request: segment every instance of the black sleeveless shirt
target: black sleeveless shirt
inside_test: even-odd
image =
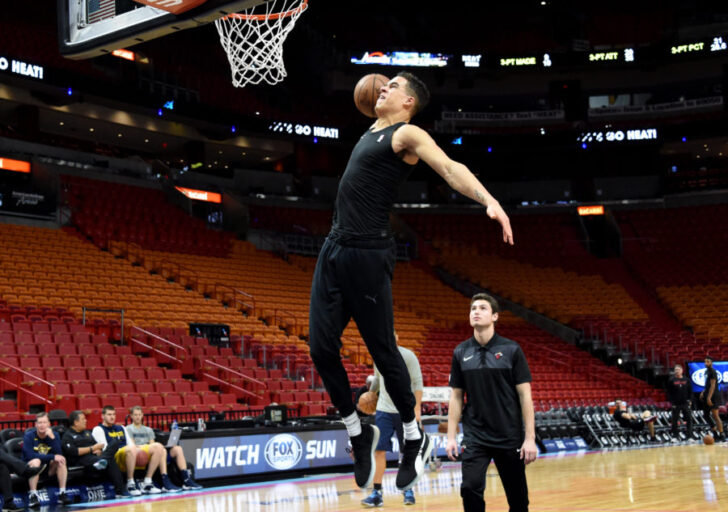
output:
[[[389,214],[401,186],[414,167],[401,159],[392,149],[392,136],[397,129],[406,123],[401,122],[377,131],[367,130],[354,148],[339,184],[334,211],[332,233],[336,238],[347,240],[380,240],[392,237],[389,220]]]

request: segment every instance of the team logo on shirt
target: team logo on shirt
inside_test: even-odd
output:
[[[499,352],[494,355],[496,359],[497,360],[498,360],[503,357],[503,353],[501,352]]]

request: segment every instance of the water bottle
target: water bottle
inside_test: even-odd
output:
[[[204,422],[202,417],[199,417],[197,421],[197,431],[200,432],[204,431]]]
[[[178,423],[176,419],[175,418],[172,422],[170,431],[178,429]]]

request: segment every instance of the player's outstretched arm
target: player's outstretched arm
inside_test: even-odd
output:
[[[509,218],[498,202],[487,190],[465,165],[453,160],[441,149],[427,132],[416,126],[408,124],[400,128],[395,134],[394,146],[401,145],[403,149],[407,149],[425,162],[444,178],[450,187],[486,207],[488,216],[499,222],[503,231],[503,241],[512,245],[514,241]]]

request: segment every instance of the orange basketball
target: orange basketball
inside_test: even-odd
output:
[[[714,439],[712,435],[706,435],[703,437],[703,441],[705,445],[711,445],[715,443]]]
[[[366,116],[372,118],[376,118],[375,106],[382,86],[388,83],[389,79],[385,76],[380,74],[373,73],[363,76],[357,83],[354,90],[354,101],[358,110]]]
[[[375,413],[378,400],[378,396],[375,392],[367,391],[360,396],[358,403],[358,407],[361,412],[365,414],[370,415]]]
[[[145,469],[149,461],[149,455],[146,451],[140,450],[137,454],[135,465],[136,468],[141,469]]]

